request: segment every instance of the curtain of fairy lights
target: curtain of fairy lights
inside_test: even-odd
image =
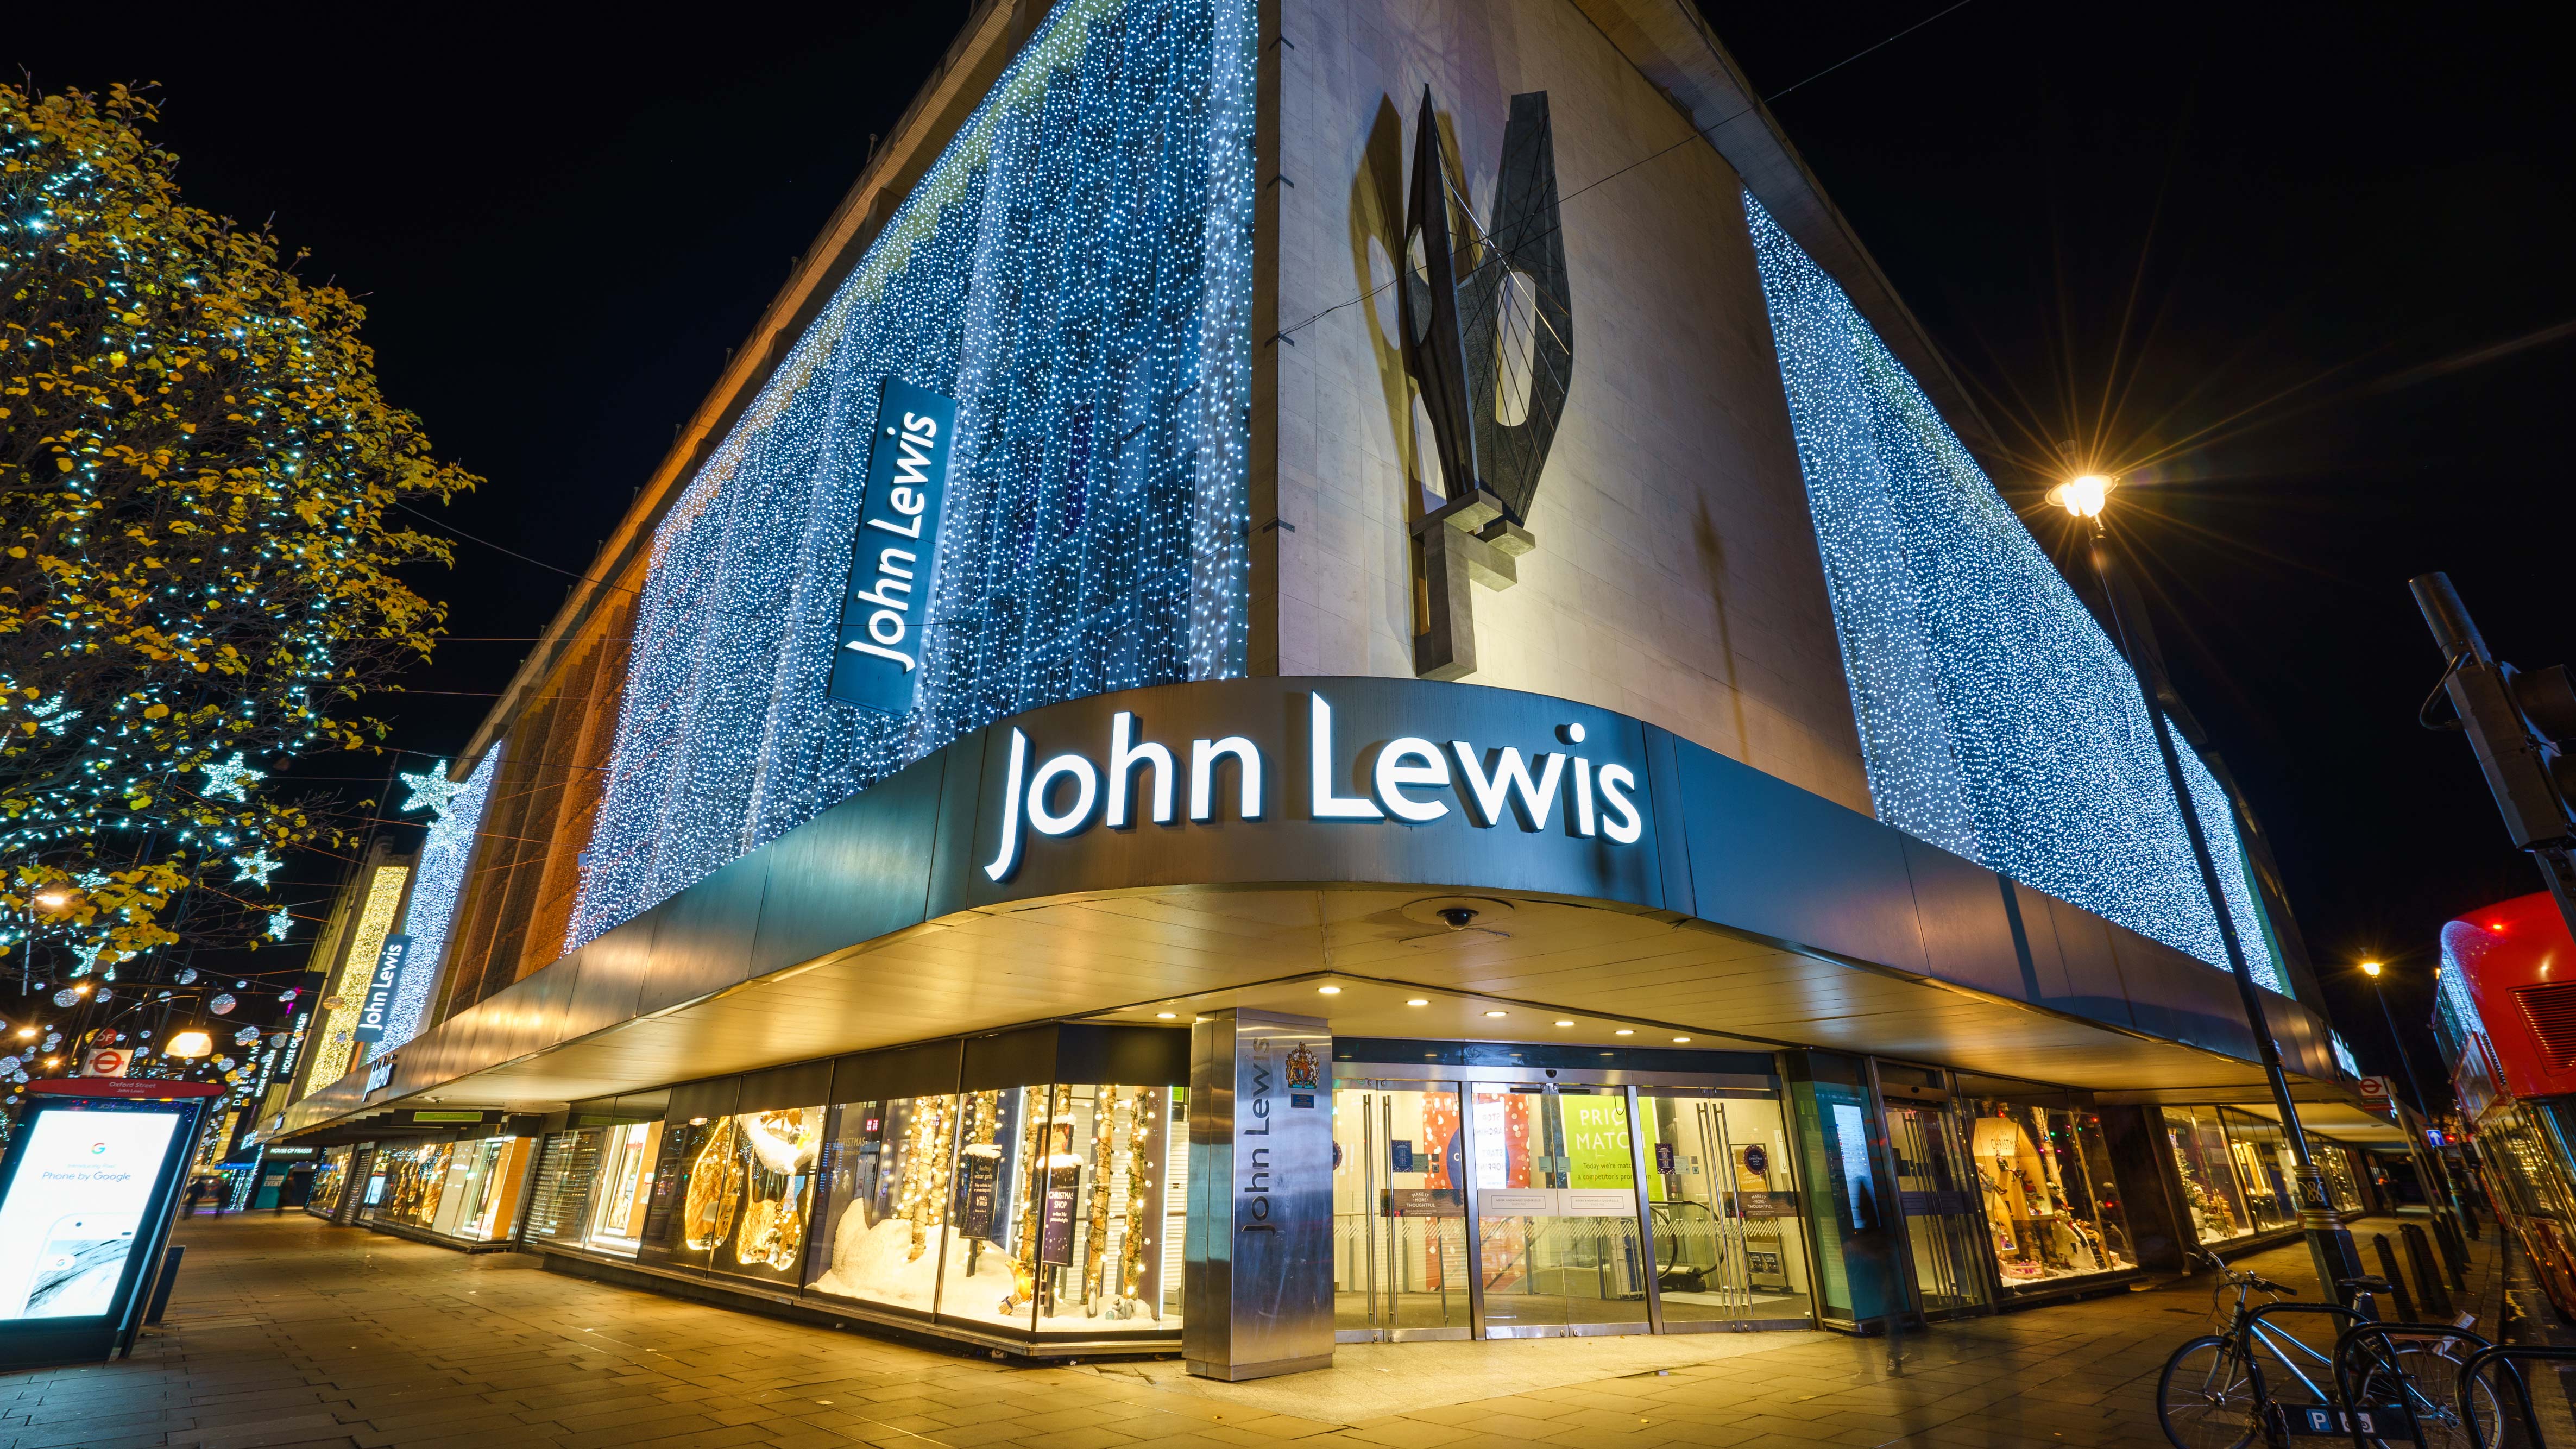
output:
[[[1841,291],[1747,193],[1745,199],[1875,804],[1887,823],[2224,968],[2223,945],[2156,748],[2144,700],[2116,648],[1916,385]],[[2256,981],[2283,990],[2244,868],[2231,806],[2189,745],[2182,745],[2184,773]]]
[[[443,952],[473,854],[479,825],[503,748],[497,744],[491,747],[430,827],[415,867],[415,877],[400,931],[412,939],[409,960],[387,1014],[381,1044],[373,1050],[377,1057],[414,1038],[424,1027],[423,1014],[444,967]]]
[[[1092,693],[1243,672],[1254,48],[1251,0],[1070,0],[1056,6],[659,526],[635,631],[615,750],[567,943],[574,947],[947,741],[1005,714]],[[825,686],[881,381],[890,374],[957,398],[960,417],[914,711],[899,720],[826,702]]]

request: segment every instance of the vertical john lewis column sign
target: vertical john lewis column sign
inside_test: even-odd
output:
[[[1226,1008],[1202,1016],[1192,1027],[1189,1206],[1185,1220],[1183,1358],[1192,1375],[1236,1381],[1329,1366],[1333,1350],[1333,1285],[1331,1101],[1325,1078],[1333,1054],[1329,1024],[1321,1019]]]
[[[916,693],[956,417],[955,400],[888,377],[873,431],[869,472],[838,627],[838,642],[826,692],[834,701],[899,716],[910,712]]]
[[[352,1032],[352,1041],[366,1043],[382,1040],[390,1009],[405,974],[413,938],[403,933],[385,937],[376,968],[366,989],[358,1022]]]

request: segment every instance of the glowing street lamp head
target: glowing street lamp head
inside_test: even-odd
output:
[[[2382,973],[2382,964],[2374,960],[2364,960],[2360,965],[2365,974],[2373,978],[2376,978]]]
[[[2109,494],[2119,485],[2116,479],[2103,474],[2086,474],[2065,481],[2050,489],[2046,496],[2047,501],[2064,508],[2076,518],[2096,518],[2104,511]]]
[[[178,1032],[169,1039],[164,1049],[166,1055],[184,1058],[201,1058],[211,1055],[213,1044],[210,1034],[203,1030],[191,1028]]]

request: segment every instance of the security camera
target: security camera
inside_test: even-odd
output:
[[[1477,918],[1478,913],[1475,909],[1461,906],[1452,906],[1439,909],[1436,914],[1451,930],[1464,930]]]

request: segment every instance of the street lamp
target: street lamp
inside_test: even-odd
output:
[[[164,1051],[167,1056],[183,1058],[202,1058],[211,1054],[213,1046],[210,1034],[204,1030],[196,1028],[188,1028],[172,1035],[165,1044]]]
[[[2092,472],[2065,480],[2050,490],[2046,499],[2090,526],[2090,557],[2111,617],[2114,642],[2136,679],[2169,786],[2185,831],[2293,1158],[2300,1217],[2323,1291],[2342,1299],[2341,1283],[2364,1273],[2350,1235],[2335,1219],[2325,1177],[2311,1152],[2274,1036],[2223,891],[2206,836],[2200,824],[2160,700],[2169,692],[2145,613],[2110,546],[2104,517],[2109,497],[2120,485],[2116,477]]]
[[[2383,971],[2382,963],[2372,960],[2360,962],[2361,969],[2371,981],[2383,1011],[2383,1016],[2420,1116],[2426,1121],[2430,1121],[2429,1105],[2414,1074],[2410,1059],[2396,1028],[2392,1013],[2385,999],[2381,978]]]

